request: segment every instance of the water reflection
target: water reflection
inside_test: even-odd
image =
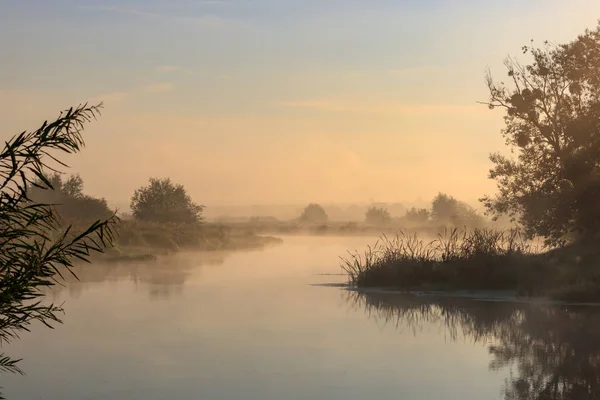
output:
[[[98,263],[80,265],[74,269],[77,279],[70,273],[63,274],[65,280],[64,284],[55,286],[51,289],[50,298],[55,302],[65,295],[75,299],[80,297],[83,291],[99,283],[110,282],[128,281],[133,283],[136,290],[147,290],[152,299],[164,299],[181,293],[184,283],[193,273],[198,274],[198,268],[205,266],[215,266],[222,265],[224,261],[231,253],[227,252],[212,252],[210,253],[199,253],[179,254],[174,256],[166,257],[150,262]]]
[[[393,324],[399,329],[412,329],[416,334],[425,323],[435,323],[448,332],[450,339],[468,338],[478,343],[486,343],[492,359],[489,365],[490,370],[508,369],[511,373],[504,384],[503,397],[509,400],[559,400],[600,399],[600,310],[593,307],[553,307],[467,300],[436,299],[404,296],[388,293],[368,293],[344,292],[347,299],[353,304],[364,309],[370,317],[386,324]]]

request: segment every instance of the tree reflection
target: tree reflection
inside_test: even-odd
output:
[[[399,329],[410,328],[416,332],[424,323],[439,324],[448,330],[452,338],[465,337],[479,343],[489,343],[488,348],[492,358],[489,368],[494,371],[509,368],[510,374],[504,385],[504,398],[508,400],[559,400],[600,399],[600,310],[593,307],[561,307],[526,305],[482,301],[438,299],[398,295],[389,293],[367,293],[347,292],[348,301],[366,310],[370,317],[387,324],[392,323]]]
[[[212,252],[199,254],[181,255],[152,261],[115,263],[94,263],[90,265],[82,265],[75,270],[77,278],[71,275],[65,275],[65,284],[54,287],[49,295],[56,299],[67,293],[72,298],[79,298],[85,289],[103,282],[117,282],[127,280],[133,283],[138,290],[147,290],[152,299],[168,298],[181,292],[185,282],[195,270],[203,266],[222,265],[228,253],[222,252]]]

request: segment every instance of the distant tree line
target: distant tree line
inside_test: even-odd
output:
[[[389,225],[395,221],[400,225],[404,224],[412,226],[430,224],[430,223],[444,225],[474,227],[482,227],[487,220],[472,207],[466,203],[444,193],[439,193],[432,201],[430,209],[424,208],[413,208],[406,210],[405,215],[398,218],[393,218],[385,206],[380,206],[374,205],[369,207],[365,214],[364,220],[366,224],[377,226]],[[312,203],[305,208],[299,218],[300,222],[321,223],[326,223],[328,220],[328,216],[324,208],[320,204]]]

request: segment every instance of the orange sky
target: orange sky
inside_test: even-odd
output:
[[[52,8],[42,2],[13,2],[0,19],[0,45],[7,60],[0,67],[0,114],[3,139],[56,116],[61,109],[83,101],[105,101],[103,116],[86,130],[87,150],[66,160],[83,176],[87,193],[107,198],[113,204],[126,205],[134,189],[146,183],[149,176],[168,177],[185,185],[195,201],[205,204],[270,204],[320,202],[411,201],[430,198],[441,191],[472,202],[495,187],[487,178],[489,152],[503,149],[501,111],[491,111],[475,102],[487,99],[484,78],[486,66],[501,79],[506,75],[501,63],[506,56],[516,54],[531,39],[567,42],[600,18],[600,1],[563,1],[493,2],[427,0],[428,7],[405,1],[392,2],[351,0],[344,7],[332,0],[274,3],[259,0],[255,9],[248,9],[241,0],[214,2],[151,1],[146,2],[91,2],[83,7],[59,0]]]

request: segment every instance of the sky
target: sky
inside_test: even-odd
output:
[[[531,41],[568,42],[588,28],[594,28],[600,16],[600,3],[596,0],[502,0],[215,0],[0,0],[0,116],[2,141],[56,117],[61,110],[85,102],[105,102],[101,118],[85,127],[86,150],[65,158],[71,172],[81,173],[87,193],[106,198],[111,204],[126,205],[135,189],[146,184],[150,177],[167,177],[184,185],[196,202],[211,205],[389,202],[429,199],[441,191],[470,202],[496,189],[488,178],[489,152],[506,151],[502,137],[503,114],[476,102],[488,100],[484,75],[487,67],[500,79],[507,76],[502,63],[508,55],[521,55],[520,48]]]

